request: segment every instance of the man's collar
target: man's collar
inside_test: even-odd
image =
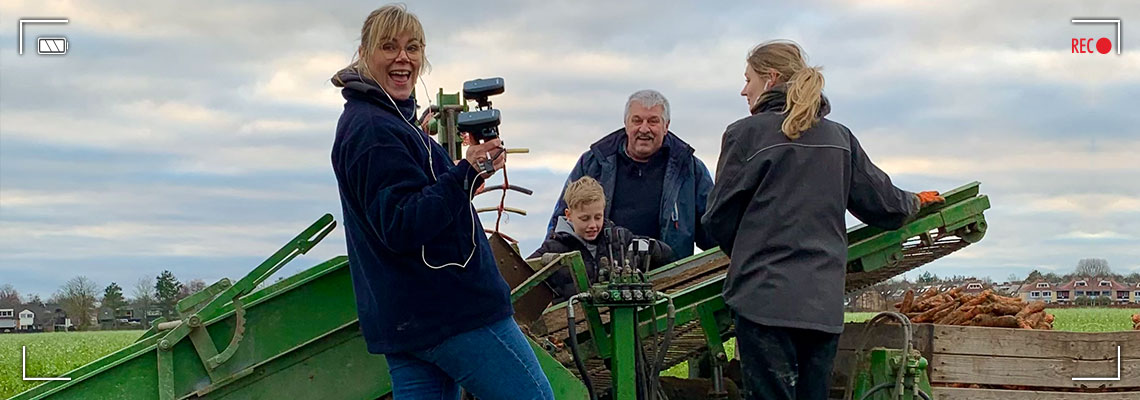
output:
[[[619,149],[619,156],[625,157],[628,160],[636,163],[643,164],[662,159],[668,158],[669,151],[669,147],[665,146],[663,142],[661,147],[645,161],[636,160],[628,151],[628,143],[623,143]]]

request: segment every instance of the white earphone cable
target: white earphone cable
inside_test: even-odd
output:
[[[472,232],[471,239],[472,249],[466,259],[462,264],[456,263],[448,263],[437,266],[433,265],[426,260],[426,245],[421,246],[421,259],[426,266],[433,269],[441,269],[450,266],[457,266],[461,268],[465,268],[473,257],[477,247],[476,236],[476,219],[474,207],[470,202],[476,185],[472,184],[470,189],[468,198],[469,204],[469,210],[471,217]],[[403,121],[407,124],[417,133],[425,147],[429,160],[429,170],[432,176],[433,182],[438,180],[434,172],[432,153],[430,146],[425,138],[426,134],[421,129],[410,122],[402,114],[402,112],[392,97],[381,87],[380,90],[384,93],[398,113]]]

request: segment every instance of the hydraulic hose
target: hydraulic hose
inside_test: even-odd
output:
[[[651,400],[658,400],[664,397],[663,393],[660,393],[659,370],[656,361],[660,342],[657,327],[657,323],[658,315],[656,311],[656,303],[649,307],[652,317],[650,325],[650,334],[652,338],[650,342],[650,348],[647,350],[651,356],[649,366],[651,372],[650,381]]]
[[[668,348],[670,347],[674,334],[676,312],[672,298],[666,294],[658,292],[658,297],[664,297],[668,301],[666,318],[667,322],[664,339],[661,346],[657,350],[656,360],[652,369],[653,378],[656,386],[659,386],[658,378],[664,364]]]
[[[580,352],[577,337],[577,332],[574,314],[574,301],[580,297],[587,297],[589,293],[580,293],[570,297],[567,304],[567,320],[569,335],[569,341],[573,359],[584,383],[590,395],[590,400],[598,400],[592,381],[585,366],[584,361]]]
[[[636,379],[638,391],[636,398],[640,400],[649,400],[650,389],[649,378],[649,367],[645,357],[642,341],[639,334],[635,331],[635,359]]]
[[[849,374],[847,387],[845,389],[844,399],[852,399],[854,395],[853,391],[855,378],[857,374],[862,354],[866,347],[871,336],[870,333],[874,325],[891,318],[896,319],[899,321],[904,334],[904,347],[899,368],[896,374],[896,382],[883,384],[895,385],[897,396],[901,397],[903,382],[905,371],[912,348],[912,328],[910,319],[901,313],[895,312],[883,312],[878,314],[865,324],[863,330],[863,342],[856,348],[854,360],[855,361]]]

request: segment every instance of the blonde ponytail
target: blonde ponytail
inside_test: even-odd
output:
[[[785,118],[780,128],[788,138],[794,140],[799,138],[803,132],[811,128],[818,120],[818,116],[821,106],[821,96],[824,85],[824,78],[820,71],[823,67],[807,67],[801,47],[793,41],[785,40],[774,40],[757,45],[749,53],[747,60],[750,68],[762,74],[774,71],[778,77],[777,83],[787,83],[787,98],[784,112]]]
[[[785,119],[781,127],[786,137],[793,140],[798,139],[803,132],[811,128],[818,120],[818,115],[821,104],[821,95],[824,84],[824,78],[820,71],[821,67],[805,67],[795,72],[788,83]]]

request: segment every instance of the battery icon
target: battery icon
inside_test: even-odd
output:
[[[42,37],[37,39],[38,46],[37,47],[37,53],[43,55],[63,55],[67,53],[68,47],[68,42],[66,38],[62,37]]]

